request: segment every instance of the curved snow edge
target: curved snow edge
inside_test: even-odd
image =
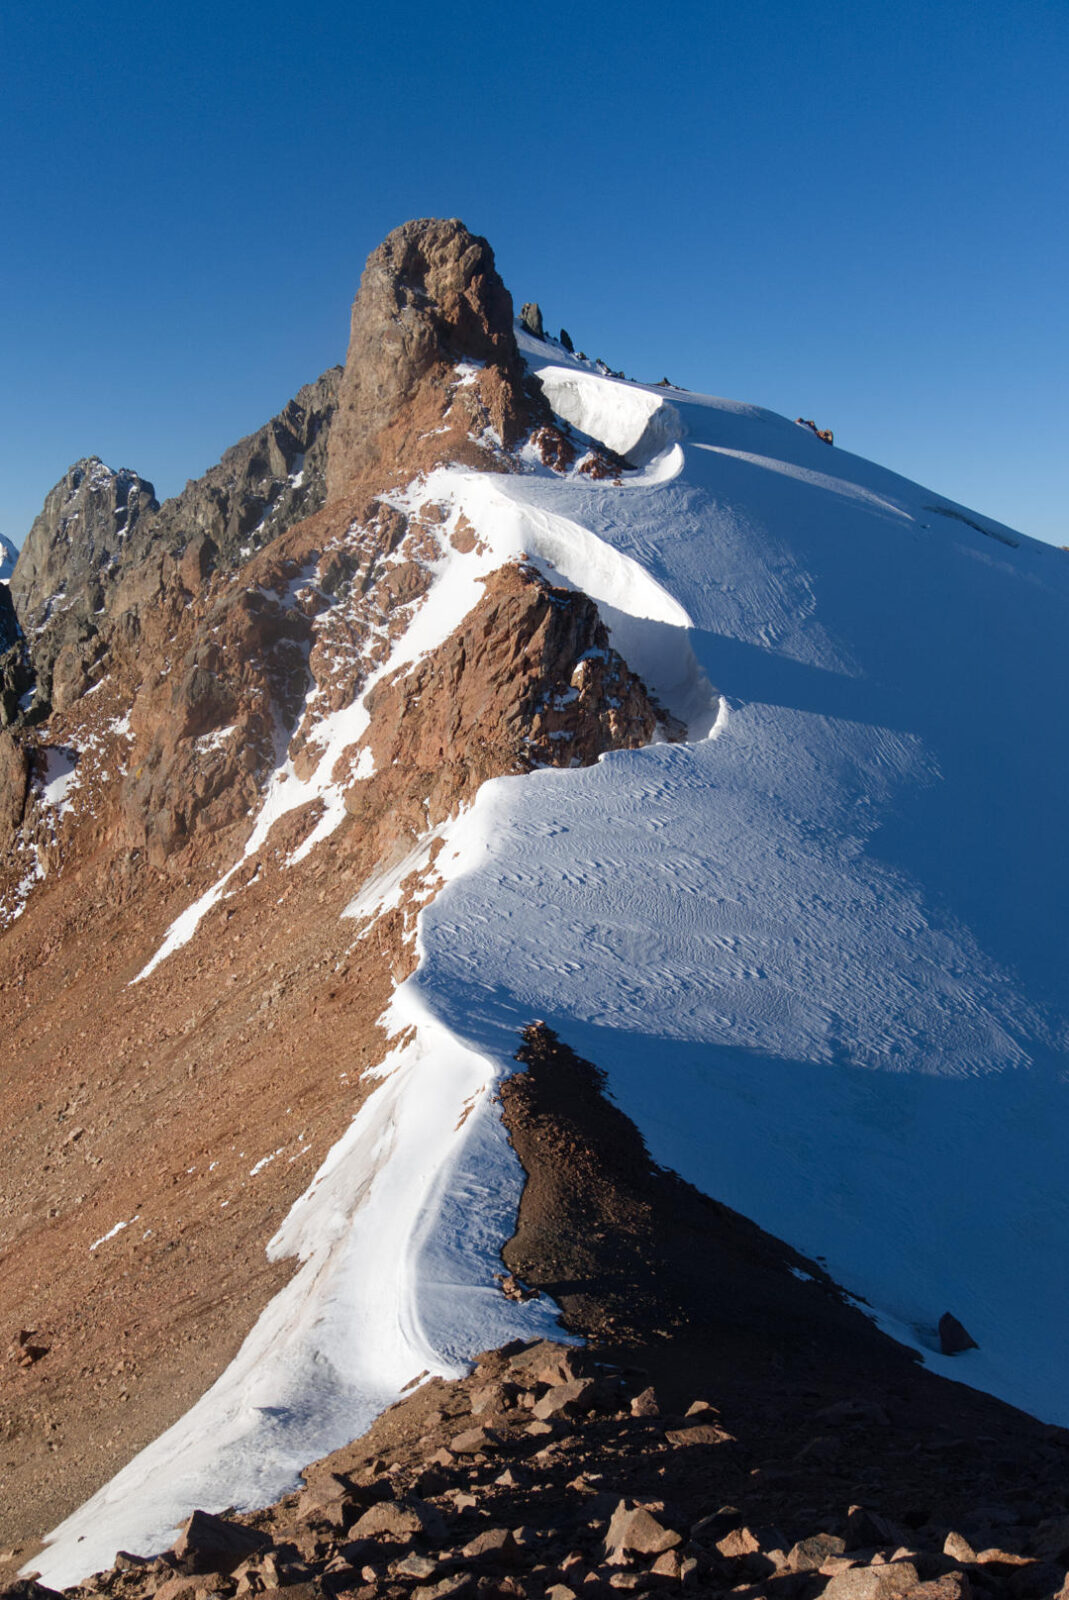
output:
[[[552,411],[562,419],[641,469],[682,439],[686,431],[679,410],[663,398],[637,386],[562,367],[550,366],[540,369],[536,375]]]
[[[392,1031],[406,1034],[376,1072],[382,1078],[267,1247],[272,1260],[296,1254],[303,1264],[293,1279],[267,1306],[231,1364],[198,1403],[51,1533],[32,1567],[50,1587],[64,1588],[111,1564],[119,1547],[147,1554],[169,1547],[190,1510],[265,1506],[293,1487],[305,1465],[358,1437],[421,1373],[460,1376],[478,1352],[515,1338],[562,1337],[555,1306],[544,1298],[517,1305],[500,1292],[501,1247],[514,1231],[524,1175],[501,1121],[493,1090],[504,1071],[467,1046],[435,1019],[411,982],[398,991],[387,1015]]]

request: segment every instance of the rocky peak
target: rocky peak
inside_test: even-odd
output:
[[[324,501],[327,441],[342,368],[335,367],[304,388],[271,421],[226,451],[219,463],[160,507],[151,484],[126,468],[115,473],[94,456],[75,463],[51,492],[27,539],[11,581],[11,599],[27,639],[17,652],[5,659],[17,637],[0,615],[0,721],[12,721],[28,687],[36,683],[36,713],[69,707],[101,672],[119,616],[125,635],[139,634],[139,610],[158,593],[163,564],[181,562],[182,580],[195,586],[214,569],[234,570],[281,533],[319,509]]]
[[[463,360],[490,370],[491,389],[507,391],[491,404],[500,435],[508,430],[506,418],[521,403],[522,370],[514,335],[512,298],[495,268],[493,251],[485,239],[472,234],[459,220],[422,219],[399,226],[369,257],[352,310],[350,343],[329,450],[327,474],[328,499],[338,496],[377,463],[389,464],[390,452],[383,435],[425,384],[446,392],[450,370]]]
[[[95,652],[85,647],[99,633],[96,619],[104,608],[107,580],[119,566],[123,550],[133,541],[138,525],[159,509],[152,484],[129,469],[112,470],[94,455],[74,463],[50,492],[23,545],[10,582],[10,595],[27,642],[16,668],[7,661],[0,676],[0,690],[7,708],[18,688],[36,677],[40,703],[68,704],[89,685],[87,671]]]
[[[73,464],[50,492],[27,537],[11,580],[12,597],[26,633],[36,632],[45,625],[63,595],[90,586],[108,570],[143,516],[158,509],[152,484],[127,468],[114,471],[94,455]]]

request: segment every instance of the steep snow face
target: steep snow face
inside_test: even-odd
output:
[[[813,1256],[934,1366],[1053,1420],[1069,1422],[1069,1381],[1063,1357],[1069,1282],[1054,1266],[1069,1248],[1069,1209],[1060,1154],[1069,1122],[1064,981],[1069,873],[1063,814],[1069,759],[1057,729],[1069,655],[1069,563],[1063,555],[826,444],[783,418],[750,407],[668,391],[682,422],[684,466],[673,478],[636,487],[505,479],[501,492],[527,512],[570,520],[640,565],[689,615],[695,660],[728,699],[718,738],[604,758],[598,768],[489,784],[458,834],[450,886],[423,915],[424,961],[415,981],[439,1015],[480,1050],[507,1060],[517,1017],[540,1016],[608,1072],[612,1092],[645,1133],[655,1158]],[[634,387],[583,372],[582,429],[609,442]],[[935,1324],[947,1308],[965,1322],[981,1349],[951,1360],[938,1356]],[[546,391],[562,393],[556,355]]]
[[[8,582],[11,578],[18,555],[18,551],[12,543],[4,536],[0,534],[0,582]]]
[[[617,483],[537,470],[517,477],[442,471],[410,493],[448,503],[480,536],[467,556],[443,543],[433,587],[384,671],[414,663],[477,603],[480,575],[520,555],[596,598],[618,648],[690,729],[690,742],[607,756],[593,769],[547,770],[488,783],[434,861],[447,886],[420,917],[420,965],[386,1020],[402,1035],[377,1088],[271,1246],[304,1262],[229,1369],[193,1411],[67,1522],[35,1563],[49,1584],[70,1584],[124,1548],[160,1548],[189,1507],[263,1503],[304,1463],[356,1433],[421,1370],[448,1372],[501,1338],[546,1327],[548,1307],[513,1307],[492,1287],[499,1249],[510,1233],[522,1179],[493,1104],[493,1084],[513,1068],[518,1028],[538,1016],[607,1072],[612,1093],[645,1134],[654,1157],[814,1257],[933,1366],[1054,1420],[1069,1422],[1069,1381],[1062,1354],[1069,1309],[1069,1204],[1062,1175],[1067,1113],[1065,969],[1069,858],[1062,839],[1068,756],[1059,732],[1069,633],[1067,558],[823,442],[782,417],[747,406],[604,378],[547,344],[524,343],[561,415],[635,464]],[[323,727],[328,758],[306,783],[329,801],[335,758],[367,725],[361,698]],[[951,1309],[981,1346],[952,1360],[936,1353],[935,1323]],[[349,909],[371,918],[394,901],[397,883],[376,878]],[[197,932],[196,906],[151,963]],[[261,827],[282,802],[269,791]]]

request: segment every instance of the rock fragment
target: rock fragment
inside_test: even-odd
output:
[[[961,1354],[970,1349],[978,1348],[977,1344],[958,1319],[948,1311],[940,1318],[938,1329],[941,1351],[947,1355]]]
[[[629,1507],[627,1500],[621,1500],[613,1514],[604,1541],[607,1565],[625,1565],[630,1554],[655,1555],[671,1549],[681,1543],[682,1537],[678,1532],[664,1525],[644,1506]]]
[[[184,1573],[195,1574],[215,1572],[229,1573],[252,1554],[268,1548],[272,1542],[269,1537],[257,1530],[198,1509],[194,1511],[183,1527],[174,1547],[176,1561]]]

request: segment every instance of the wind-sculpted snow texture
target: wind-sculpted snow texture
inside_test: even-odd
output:
[[[668,391],[686,429],[680,473],[667,481],[620,488],[510,479],[501,490],[513,503],[574,520],[642,567],[690,615],[696,660],[729,701],[713,739],[608,756],[595,768],[488,784],[454,840],[458,859],[439,863],[452,883],[423,915],[424,962],[414,980],[443,1018],[482,1050],[507,1060],[518,1018],[537,1015],[608,1072],[613,1095],[644,1131],[655,1158],[812,1256],[935,1366],[1050,1419],[1069,1423],[1063,1331],[1069,1318],[1069,1284],[1057,1265],[1069,1245],[1069,1213],[1062,1156],[1069,1110],[1063,982],[1069,878],[1061,800],[1068,775],[1060,712],[1068,658],[1069,566],[1062,554],[976,517],[986,532],[938,511],[939,496],[820,442],[783,418],[752,408]],[[981,1347],[952,1361],[937,1354],[936,1322],[950,1307]],[[584,375],[613,421],[625,385]],[[596,434],[596,405],[588,401],[581,426]]]
[[[814,1258],[933,1366],[1046,1417],[1069,1424],[1069,1384],[1062,1357],[1069,1293],[1061,1266],[1069,1241],[1064,1175],[1069,1023],[1061,997],[1069,868],[1062,837],[1067,758],[1058,715],[1066,677],[1069,565],[1062,554],[987,522],[760,409],[604,378],[540,340],[522,345],[558,416],[630,464],[615,478],[545,471],[533,448],[520,475],[442,468],[393,501],[409,511],[430,500],[448,509],[431,587],[376,679],[410,666],[463,621],[495,567],[522,558],[595,599],[617,650],[689,730],[690,739],[488,782],[462,818],[435,830],[443,889],[420,917],[420,965],[393,1001],[397,1047],[377,1088],[271,1247],[305,1262],[201,1404],[62,1527],[36,1565],[49,1583],[68,1583],[124,1546],[157,1549],[188,1506],[263,1503],[308,1459],[352,1436],[420,1370],[452,1372],[479,1349],[545,1323],[551,1307],[515,1307],[492,1288],[497,1253],[510,1232],[522,1178],[492,1102],[493,1082],[511,1070],[520,1028],[539,1017],[607,1074],[611,1092],[644,1133],[654,1158]],[[323,756],[305,778],[280,768],[259,828],[312,796],[325,802],[322,821],[293,858],[294,866],[344,818],[335,760],[365,736],[365,693],[322,725]],[[937,1320],[951,1309],[980,1345],[954,1360],[938,1356]],[[175,924],[144,975],[191,937],[226,878]],[[373,882],[350,908],[356,930],[396,899],[397,883]],[[463,517],[478,539],[465,554],[445,539]]]

